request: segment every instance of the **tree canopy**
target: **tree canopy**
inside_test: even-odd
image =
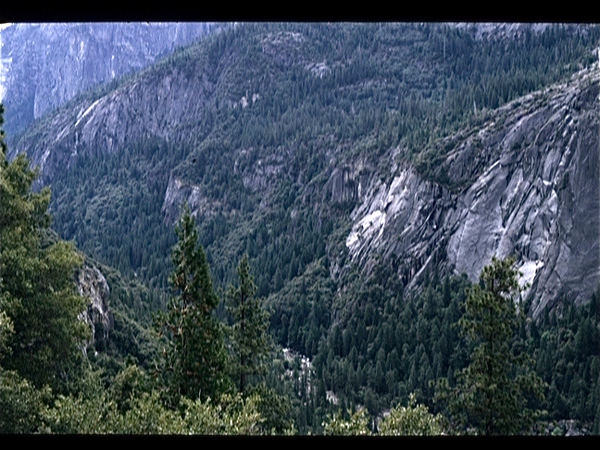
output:
[[[68,376],[69,366],[73,364],[90,332],[89,327],[78,317],[86,308],[86,300],[76,291],[75,278],[76,270],[81,266],[82,258],[76,251],[73,243],[49,239],[47,233],[51,222],[48,207],[50,200],[50,189],[46,188],[34,193],[31,187],[39,172],[30,168],[30,163],[24,155],[20,154],[11,162],[7,161],[4,142],[0,154],[0,367],[7,370],[13,370],[39,388],[47,384],[55,389],[60,387]]]
[[[205,400],[209,398],[217,398],[229,389],[230,382],[227,373],[227,355],[225,346],[223,325],[213,314],[219,303],[219,298],[214,291],[209,271],[209,267],[203,248],[198,242],[198,235],[195,226],[195,220],[186,206],[176,227],[178,241],[172,252],[173,271],[169,279],[175,294],[170,300],[166,314],[159,314],[157,322],[159,330],[168,339],[164,354],[165,358],[162,373],[173,394],[177,397],[184,396],[194,400],[198,398]]]
[[[457,375],[458,381],[450,396],[450,413],[455,421],[454,426],[459,430],[474,426],[476,434],[495,435],[528,434],[541,412],[531,407],[530,400],[534,398],[544,399],[544,383],[532,369],[530,360],[526,352],[514,352],[511,343],[524,317],[520,295],[522,289],[518,280],[519,273],[514,267],[514,260],[510,258],[502,260],[493,257],[491,264],[485,267],[480,276],[480,284],[472,286],[465,304],[465,313],[458,323],[464,336],[473,343],[470,364]],[[448,394],[447,380],[443,380],[438,384],[440,398]]]
[[[227,293],[227,308],[232,317],[233,321],[231,336],[232,352],[233,350],[232,372],[237,380],[239,392],[244,394],[247,384],[247,377],[264,374],[266,369],[265,362],[271,343],[268,333],[269,321],[269,313],[262,307],[261,300],[255,296],[257,289],[251,277],[247,254],[240,261],[237,269],[239,280],[239,286],[236,290],[231,285]]]

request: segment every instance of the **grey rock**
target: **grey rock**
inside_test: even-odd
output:
[[[569,82],[523,97],[495,111],[480,111],[476,124],[425,149],[424,158],[442,149],[443,158],[427,178],[410,164],[391,163],[381,172],[385,162],[369,160],[369,155],[336,155],[322,174],[323,186],[304,179],[301,172],[295,180],[301,188],[302,201],[349,204],[351,225],[344,244],[349,257],[328,254],[334,276],[339,279],[356,265],[368,276],[380,264],[387,264],[407,288],[416,290],[428,274],[466,274],[474,282],[493,256],[515,256],[523,281],[531,284],[527,294],[533,302],[533,315],[538,317],[545,308],[555,309],[565,297],[579,304],[587,301],[600,281],[600,204],[598,148],[599,144],[599,68],[580,73]],[[73,163],[78,154],[88,151],[116,152],[150,135],[172,142],[183,141],[193,149],[203,137],[194,126],[216,104],[216,82],[207,78],[203,59],[192,59],[192,67],[182,70],[164,63],[98,97],[81,99],[74,108],[64,108],[9,147],[13,153],[26,152],[34,164],[40,166],[42,184]],[[236,163],[232,168],[248,190],[261,195],[261,207],[269,201],[268,192],[278,174],[284,171],[288,155],[257,155],[244,171],[237,166],[253,149],[232,149]],[[205,197],[199,184],[172,172],[162,207],[165,217],[176,217],[180,205],[187,201],[195,214],[210,214],[219,207],[217,200]],[[286,46],[288,56],[294,53],[297,40],[294,35],[272,36],[265,46]]]
[[[353,211],[353,227],[345,240],[351,259],[368,272],[373,267],[375,255],[383,255],[387,264],[392,264],[400,280],[411,289],[417,287],[427,273],[437,269],[441,275],[466,273],[472,281],[477,281],[482,268],[494,257],[514,256],[522,273],[521,282],[531,284],[525,295],[531,296],[533,317],[538,317],[545,308],[555,309],[564,298],[579,304],[587,302],[600,282],[600,231],[599,144],[600,129],[599,71],[595,70],[580,74],[568,83],[513,102],[492,115],[482,126],[452,137],[454,146],[437,170],[447,173],[449,182],[444,185],[424,178],[408,165],[398,169],[391,182],[372,181],[363,200]]]
[[[89,300],[87,309],[83,313],[81,319],[85,321],[89,325],[92,330],[92,337],[91,342],[106,341],[109,337],[109,332],[114,326],[114,317],[108,306],[108,299],[110,295],[110,288],[104,276],[98,268],[86,263],[78,273],[76,286],[80,294]],[[102,335],[98,334],[97,329],[102,330]]]
[[[329,201],[335,204],[351,204],[361,199],[365,188],[365,183],[369,182],[372,169],[365,166],[364,161],[360,160],[356,164],[339,167],[335,167],[332,172],[327,182],[325,183],[324,190],[326,198],[324,200]]]
[[[191,123],[197,123],[207,112],[212,105],[213,85],[205,79],[204,71],[199,66],[185,72],[171,67],[161,72],[161,67],[155,67],[149,75],[129,79],[117,88],[93,97],[80,98],[72,108],[65,107],[30,127],[27,132],[9,146],[8,158],[25,151],[33,164],[41,169],[38,184],[45,185],[58,173],[71,166],[79,155],[86,152],[114,152],[128,145],[134,145],[150,137],[170,142],[185,141],[188,146],[193,146],[198,137],[197,129],[185,125]]]
[[[173,175],[171,175],[165,195],[162,208],[165,217],[168,222],[175,222],[181,213],[181,209],[186,203],[194,217],[202,216],[209,217],[213,215],[220,205],[220,201],[215,201],[202,195],[202,191],[200,187],[185,181],[179,179]]]
[[[4,93],[4,103],[6,107],[6,132],[9,137],[25,128],[32,121],[41,117],[49,111],[64,104],[79,93],[99,84],[113,80],[134,70],[142,69],[178,47],[187,44],[209,32],[215,25],[204,23],[43,23],[35,24],[19,23],[2,30],[2,57],[11,61],[5,77]]]

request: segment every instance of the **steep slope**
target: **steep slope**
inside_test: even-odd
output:
[[[27,152],[41,171],[41,182],[53,184],[55,225],[65,239],[75,239],[85,251],[157,286],[165,286],[173,222],[183,201],[192,205],[218,285],[234,281],[236,260],[246,251],[258,272],[256,279],[261,296],[273,294],[273,303],[293,302],[294,296],[276,295],[311,283],[318,287],[314,298],[331,305],[334,295],[352,297],[350,286],[376,275],[391,290],[417,287],[428,274],[466,273],[474,280],[492,255],[516,255],[531,285],[535,314],[566,296],[584,303],[598,281],[597,68],[547,92],[532,93],[596,62],[597,27],[552,27],[521,30],[517,37],[485,39],[469,28],[421,24],[242,24],[178,52],[138,74],[79,97],[29,128],[10,149]]]
[[[466,273],[474,283],[492,257],[515,256],[523,274],[522,283],[530,282],[534,318],[546,307],[554,308],[561,299],[569,299],[578,304],[589,301],[591,294],[600,281],[600,228],[599,153],[600,121],[599,72],[597,67],[591,71],[578,74],[570,81],[516,100],[480,119],[481,123],[444,140],[422,153],[420,163],[436,158],[431,178],[424,178],[410,165],[397,169],[387,184],[374,179],[358,188],[364,192],[361,203],[352,213],[353,225],[346,242],[352,261],[368,268],[377,252],[383,256],[383,264],[392,264],[397,275],[409,286],[419,284],[426,274]]]
[[[1,30],[2,57],[5,61],[3,87],[7,124],[7,133],[10,137],[52,109],[62,105],[79,93],[99,84],[116,79],[131,71],[142,69],[179,46],[189,44],[212,30],[216,25],[205,23],[47,23],[34,24],[18,23]]]
[[[115,269],[99,263],[85,255],[82,255],[83,265],[76,273],[75,279],[77,291],[87,299],[87,308],[80,317],[91,327],[91,339],[83,349],[90,359],[109,371],[113,371],[129,357],[133,357],[141,366],[148,367],[156,353],[156,338],[152,333],[152,314],[164,305],[165,299],[136,280],[126,279]],[[58,236],[51,229],[43,233],[46,243],[58,241]]]

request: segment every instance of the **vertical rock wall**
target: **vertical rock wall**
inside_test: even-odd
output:
[[[132,71],[141,69],[180,46],[190,43],[214,29],[216,25],[205,23],[52,23],[30,24],[21,23],[11,25],[1,31],[2,57],[11,62],[4,79],[5,129],[8,136],[18,132],[50,110],[62,105],[79,93],[99,84],[110,81]]]

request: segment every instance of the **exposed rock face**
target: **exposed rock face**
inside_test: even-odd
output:
[[[363,162],[359,161],[355,166],[347,166],[334,168],[331,175],[325,186],[325,190],[328,196],[325,200],[340,204],[355,202],[361,198],[365,185],[369,181],[371,173],[370,169],[366,168]]]
[[[179,70],[169,70],[165,76],[157,80],[158,74],[132,80],[96,99],[82,99],[75,108],[66,108],[51,116],[44,126],[33,127],[34,131],[9,146],[9,158],[23,151],[27,152],[33,164],[40,167],[40,184],[46,184],[58,173],[71,165],[79,153],[89,151],[110,153],[151,136],[160,138],[166,141],[185,140],[191,146],[198,134],[194,128],[185,129],[185,124],[197,122],[206,114],[214,87],[206,81],[202,69],[198,68],[185,73]]]
[[[403,283],[414,286],[421,281],[427,267],[431,267],[436,253],[441,251],[445,237],[444,222],[452,209],[454,201],[447,189],[432,182],[422,179],[411,166],[406,165],[397,174],[389,185],[384,184],[378,179],[365,189],[366,193],[363,201],[352,213],[354,224],[346,240],[352,260],[365,267],[368,271],[374,262],[373,255],[379,255],[392,264]]]
[[[353,213],[354,225],[346,241],[352,259],[368,268],[373,254],[381,254],[396,270],[399,277],[410,286],[415,286],[435,264],[442,273],[466,273],[472,281],[476,281],[483,267],[494,257],[514,256],[523,275],[521,282],[530,282],[534,318],[546,307],[554,308],[561,299],[568,298],[579,304],[587,302],[600,281],[600,207],[599,168],[600,124],[599,71],[595,70],[546,92],[532,95],[504,107],[480,128],[467,135],[452,137],[454,147],[437,170],[448,175],[450,185],[463,185],[463,189],[455,189],[421,178],[410,165],[400,169],[388,186],[376,180],[371,183],[363,200]]]
[[[162,210],[167,220],[173,222],[177,220],[181,212],[181,207],[186,203],[194,216],[209,216],[213,215],[215,210],[219,203],[207,198],[202,195],[199,187],[181,180],[172,175],[170,178],[163,204]]]
[[[77,283],[77,287],[80,294],[89,299],[89,304],[87,309],[83,314],[82,319],[86,321],[90,326],[92,330],[92,342],[106,341],[109,336],[109,330],[114,327],[114,319],[112,314],[108,307],[107,301],[110,294],[110,288],[105,278],[98,268],[86,264],[78,274]],[[98,330],[103,332],[99,335]]]
[[[467,274],[474,282],[493,256],[516,256],[524,281],[530,282],[535,317],[546,307],[554,308],[564,297],[580,303],[587,301],[600,280],[600,203],[598,150],[599,142],[599,68],[580,75],[567,84],[525,97],[487,114],[480,112],[480,123],[436,144],[431,152],[444,155],[428,179],[408,163],[385,169],[388,182],[377,169],[386,163],[369,161],[368,151],[355,157],[344,155],[323,170],[324,186],[307,183],[299,175],[300,195],[308,201],[356,205],[351,214],[352,227],[345,240],[350,260],[368,274],[378,264],[388,264],[409,289],[418,286],[428,272]],[[8,148],[15,154],[24,151],[41,170],[41,180],[44,184],[70,165],[78,155],[86,151],[109,152],[122,150],[147,136],[187,143],[192,149],[208,132],[197,124],[210,128],[209,112],[216,109],[217,81],[211,78],[207,59],[190,58],[189,67],[164,63],[96,98],[83,98],[70,109],[61,109]],[[284,170],[290,156],[284,152],[263,156],[242,170],[237,165],[252,149],[226,149],[236,153],[231,170],[241,177],[244,187],[261,196],[261,207],[278,173]],[[195,214],[211,214],[223,199],[208,198],[196,182],[172,172],[161,208],[167,218],[174,219],[179,214],[179,205],[187,201]],[[281,54],[286,63],[295,52],[296,34],[270,36],[264,45],[286,45],[287,53]],[[345,272],[344,259],[330,254],[337,276]],[[244,98],[247,105],[253,97],[250,91]]]
[[[203,23],[96,23],[70,24],[49,23],[45,24],[15,24],[2,31],[2,57],[11,61],[6,72],[4,103],[6,107],[6,130],[9,137],[50,110],[64,104],[78,93],[98,84],[117,78],[133,70],[139,70],[181,45],[187,44],[210,31],[215,25]]]

